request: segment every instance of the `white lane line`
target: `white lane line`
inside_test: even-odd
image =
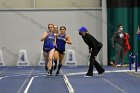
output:
[[[69,93],[74,93],[74,90],[68,79],[66,75],[63,74],[62,70],[60,70],[64,78],[64,81],[68,89]]]
[[[9,76],[3,76],[5,77],[0,77],[0,80],[4,78],[11,77]]]
[[[100,78],[102,79],[108,83],[109,84],[116,88],[118,90],[122,92],[123,93],[128,93],[126,91],[116,85],[104,78]]]
[[[24,75],[12,75],[14,76],[10,75],[12,76],[6,76],[0,77],[0,80],[5,78],[12,77],[19,77]]]
[[[32,68],[26,79],[24,81],[17,92],[17,93],[21,93],[22,90],[27,81],[31,75],[34,69],[35,68]]]
[[[30,81],[27,86],[24,92],[24,93],[28,93],[28,91],[32,83],[34,78],[38,77],[39,76],[35,76],[31,78]]]
[[[22,76],[24,75],[16,75],[12,76],[6,76],[0,77],[0,80],[5,78],[12,77]]]
[[[1,72],[0,70],[0,74],[4,73],[4,71],[5,71],[9,68],[8,67],[4,68]]]
[[[118,90],[122,92],[120,93],[128,93],[126,91],[114,84],[106,79],[101,77],[101,79],[102,79],[108,83],[112,86],[116,88]],[[105,73],[112,73],[125,72],[135,72],[135,70],[130,70],[132,71],[128,70],[116,70],[112,71],[105,71]],[[80,75],[87,73],[85,72],[75,72],[77,73],[71,73],[65,75],[67,76]],[[96,71],[94,71],[94,74],[98,74],[98,72]]]
[[[113,71],[105,71],[105,73],[111,73],[124,72],[135,72],[135,70],[130,70],[132,71],[128,70],[113,70],[115,71],[111,70]],[[86,72],[76,72],[74,73],[70,73],[66,74],[66,76],[79,75],[86,74]],[[98,72],[96,71],[94,71],[94,74],[98,74]],[[138,71],[140,71],[139,69]]]
[[[69,91],[69,93],[74,93],[74,90],[68,79],[64,74],[63,77],[64,75],[64,80],[67,87]]]
[[[67,76],[80,75],[87,73],[85,72],[77,72],[73,73],[69,73],[65,75]],[[95,73],[95,72],[94,71],[94,73]]]

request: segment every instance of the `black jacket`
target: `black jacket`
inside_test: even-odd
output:
[[[92,53],[95,55],[93,56],[97,56],[97,55],[102,47],[103,45],[103,44],[95,39],[91,34],[87,33],[86,32],[85,36],[82,36],[83,39],[86,44],[88,45],[90,51],[91,47],[92,49]]]

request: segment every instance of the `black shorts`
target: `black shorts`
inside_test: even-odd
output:
[[[58,54],[63,54],[64,56],[65,52],[64,50],[60,50],[56,48],[54,49],[60,53]]]

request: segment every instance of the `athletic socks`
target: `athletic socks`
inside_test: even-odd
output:
[[[59,74],[59,69],[56,73],[56,76],[60,75]]]
[[[48,67],[46,65],[45,68],[46,72],[48,69]]]
[[[62,65],[59,64],[58,69],[56,73],[56,76],[60,75],[59,74],[60,68],[61,70]]]
[[[62,65],[60,64],[59,63],[58,70],[59,71],[61,69]]]
[[[51,76],[52,74],[52,70],[53,72],[54,67],[53,67],[49,70],[47,66],[45,66],[45,70],[47,71],[47,76]],[[59,72],[62,66],[62,65],[59,64],[58,67],[58,71],[57,69],[56,76],[60,75],[59,74]],[[56,65],[57,67],[57,64]],[[55,69],[56,69],[56,68],[55,67]]]

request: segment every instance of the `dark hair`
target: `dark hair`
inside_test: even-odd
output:
[[[138,27],[140,28],[140,24]]]
[[[53,25],[54,28],[54,25],[52,24],[48,24],[48,29],[50,25]]]
[[[66,27],[65,26],[61,26],[60,29],[63,28],[66,30]]]
[[[83,35],[80,33],[79,31],[79,35]]]
[[[124,26],[120,24],[116,27],[119,28],[120,26]]]

